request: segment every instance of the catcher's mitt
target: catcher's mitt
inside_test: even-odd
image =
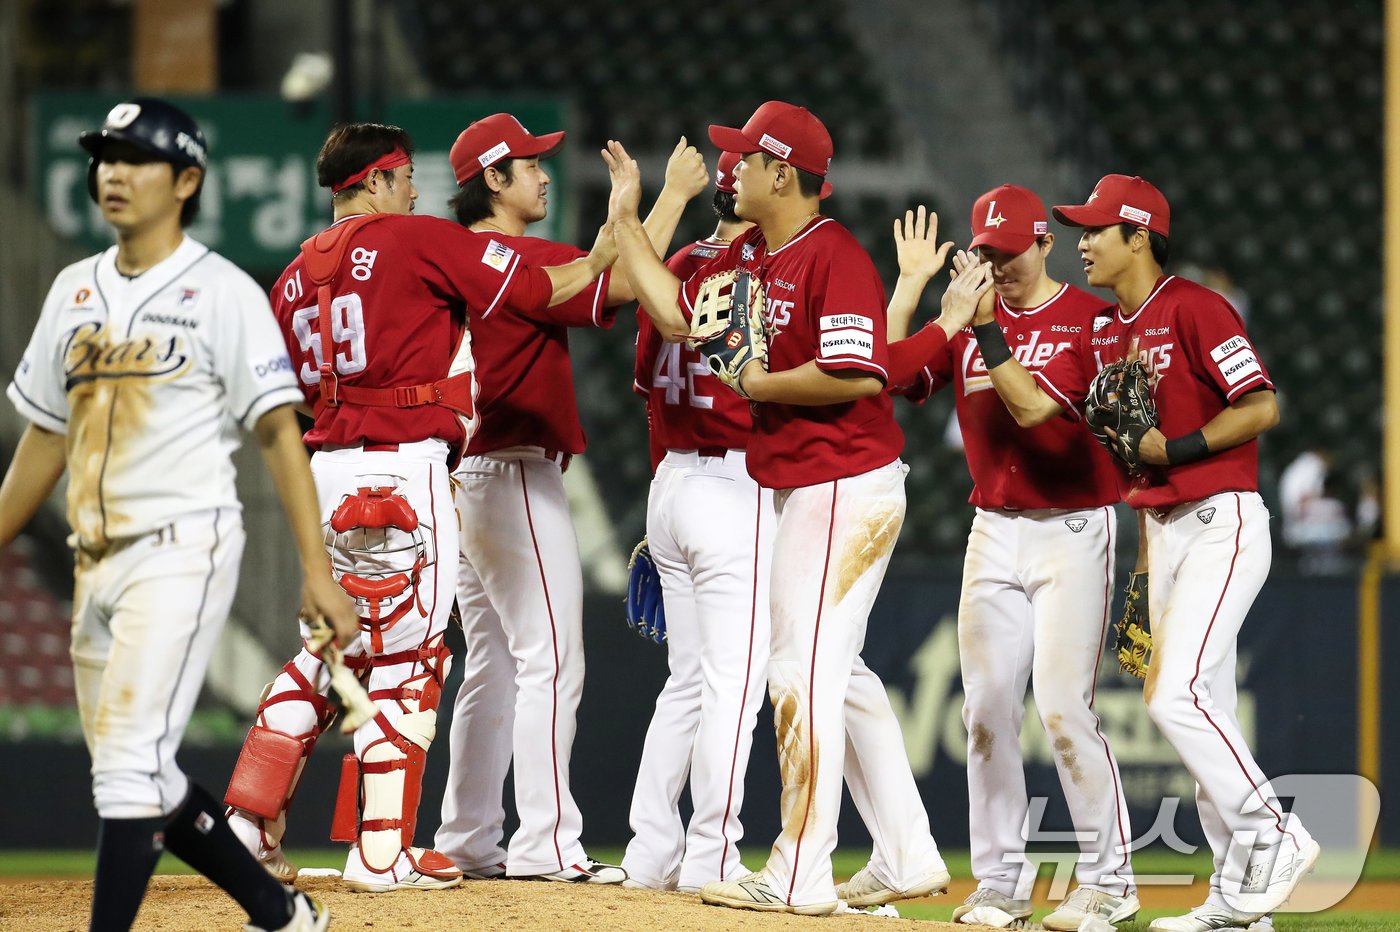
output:
[[[654,561],[651,556],[646,537],[634,548],[629,563],[629,576],[626,600],[626,619],[629,626],[641,636],[660,644],[666,641],[665,616],[661,582]]]
[[[1085,405],[1085,418],[1090,430],[1101,445],[1126,465],[1132,474],[1143,470],[1139,447],[1145,434],[1158,426],[1159,420],[1152,394],[1152,378],[1145,365],[1139,359],[1113,362],[1103,368],[1091,383]]]
[[[747,398],[739,383],[739,375],[749,362],[757,360],[766,365],[766,334],[763,323],[764,301],[761,283],[747,270],[732,269],[709,276],[702,283],[696,298],[688,344],[703,354],[711,372],[741,396]]]
[[[1135,572],[1130,574],[1122,617],[1115,626],[1115,649],[1121,670],[1141,679],[1145,678],[1150,662],[1150,654],[1152,647],[1148,606],[1148,574]]]

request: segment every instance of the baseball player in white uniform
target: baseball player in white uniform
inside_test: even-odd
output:
[[[262,292],[248,275],[182,232],[195,215],[207,163],[205,138],[189,115],[162,100],[139,98],[115,106],[99,131],[83,133],[79,142],[90,152],[89,191],[116,234],[117,245],[63,270],[56,279],[7,395],[30,422],[0,489],[0,548],[9,543],[68,468],[68,514],[77,555],[71,649],[79,711],[92,762],[94,800],[101,820],[90,928],[129,929],[161,850],[169,850],[218,884],[247,910],[252,929],[325,929],[329,914],[307,895],[288,891],[270,877],[232,834],[215,799],[181,772],[174,759],[235,593],[244,536],[231,459],[242,427],[255,433],[292,525],[305,576],[302,612],[327,616],[343,642],[355,635],[354,609],[332,579],[321,542],[315,490],[292,406],[299,400],[291,365]]]
[[[1159,190],[1141,178],[1110,174],[1101,179],[1086,204],[1054,208],[1057,220],[1085,229],[1078,244],[1090,286],[1111,288],[1118,302],[1034,374],[1014,357],[998,322],[979,310],[973,329],[992,382],[1019,424],[1030,428],[1066,412],[1078,418],[1092,381],[1104,365],[1129,357],[1141,358],[1152,372],[1160,426],[1145,433],[1139,448],[1144,469],[1123,479],[1124,498],[1145,520],[1151,583],[1149,597],[1154,649],[1144,691],[1148,711],[1196,781],[1199,814],[1216,861],[1209,900],[1186,915],[1153,920],[1153,932],[1200,932],[1247,924],[1283,906],[1321,851],[1302,823],[1281,805],[1245,743],[1234,710],[1236,638],[1248,610],[1267,575],[1271,557],[1268,513],[1258,494],[1258,436],[1278,422],[1273,386],[1235,311],[1219,294],[1161,271],[1168,255],[1169,205]]]
[[[746,449],[752,428],[748,405],[711,375],[698,351],[681,342],[666,340],[640,308],[634,389],[646,399],[653,448],[659,456],[648,500],[647,537],[664,593],[668,675],[646,735],[630,809],[632,837],[623,860],[630,887],[697,892],[704,883],[745,874],[737,845],[744,834],[740,814],[755,721],[763,696],[769,648],[768,576],[775,518],[771,490],[761,488],[746,471]],[[752,225],[733,215],[735,153],[722,153],[717,165],[713,203],[719,221],[713,235],[682,248],[666,264],[679,279],[688,279],[695,268],[722,254],[731,240]],[[689,775],[692,811],[688,824],[682,822],[678,804]]]
[[[1076,869],[1080,887],[1043,921],[1046,929],[1075,930],[1089,914],[1116,924],[1138,912],[1128,849],[1132,835],[1116,763],[1093,709],[1095,684],[1111,609],[1116,530],[1117,475],[1109,456],[1081,426],[1061,417],[1028,431],[1019,428],[993,389],[969,327],[949,334],[932,323],[919,338],[939,345],[914,366],[891,366],[891,389],[921,401],[945,385],[953,386],[977,510],[968,542],[959,615],[959,638],[968,743],[969,814],[973,870],[980,887],[954,913],[954,921],[1000,925],[1030,918],[1034,869],[1025,862],[1024,826],[1028,804],[1019,740],[1024,693],[1032,673],[1037,710],[1045,727],[1083,853]],[[994,312],[1024,366],[1034,372],[1105,309],[1103,300],[1047,276],[1044,263],[1054,244],[1043,202],[1027,188],[1003,185],[981,196],[972,207],[972,246],[991,267],[995,289]],[[909,318],[890,315],[891,340],[903,338]],[[965,270],[972,258],[960,254],[958,264]]]
[[[480,403],[484,422],[454,475],[457,506],[462,519],[461,560],[457,594],[468,655],[451,725],[451,766],[436,843],[470,878],[523,877],[578,883],[619,883],[627,876],[621,868],[588,859],[581,841],[583,820],[569,787],[570,761],[583,682],[582,571],[562,475],[572,456],[583,453],[587,442],[579,420],[567,343],[569,327],[612,327],[618,306],[633,298],[626,278],[605,273],[573,299],[530,313],[491,310],[471,318],[483,388]],[[511,114],[499,113],[473,123],[460,134],[449,154],[459,189],[450,203],[460,224],[491,238],[535,264],[567,263],[583,254],[577,247],[524,235],[528,225],[546,217],[549,176],[539,163],[563,147],[564,132],[533,135]],[[666,248],[685,205],[708,182],[702,157],[681,139],[667,167],[667,182],[647,222],[659,248]],[[502,786],[513,759],[518,828],[504,849]]]

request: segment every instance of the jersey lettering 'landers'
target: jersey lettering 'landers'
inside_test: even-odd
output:
[[[466,307],[483,312],[519,305],[534,309],[548,302],[551,292],[546,274],[529,266],[502,238],[475,233],[445,219],[394,215],[358,230],[336,275],[331,311],[336,371],[344,384],[372,388],[400,387],[431,382],[448,376],[467,320]],[[305,441],[311,446],[414,442],[435,437],[459,445],[464,438],[462,424],[451,410],[434,404],[410,408],[370,407],[346,403],[320,411]],[[319,398],[321,346],[317,295],[299,254],[274,285],[271,302],[307,402],[315,406]]]
[[[483,419],[466,452],[476,455],[527,444],[575,454],[584,452],[586,441],[580,421],[568,346],[568,327],[612,328],[617,310],[602,307],[612,272],[607,271],[573,298],[556,306],[516,312],[486,309],[469,317],[481,390],[478,400]],[[495,240],[518,253],[533,268],[564,265],[588,254],[574,246],[532,237],[492,234]]]
[[[683,341],[666,343],[646,312],[639,308],[634,390],[645,397],[653,443],[653,469],[665,451],[710,448],[746,449],[754,427],[748,403],[711,374],[699,352]],[[728,244],[704,239],[678,250],[666,263],[679,280],[686,281],[701,266],[722,256]]]
[[[239,428],[251,429],[268,410],[300,401],[287,353],[259,286],[245,272],[187,236],[171,256],[135,278],[123,277],[116,269],[116,247],[65,268],[56,278],[8,393],[20,413],[43,429],[66,435],[69,521],[80,546],[96,550],[115,540],[146,534],[184,514],[214,508],[240,508],[230,456],[240,443]]]
[[[1044,389],[1080,418],[1090,381],[1104,365],[1124,357],[1136,338],[1139,351],[1158,378],[1154,390],[1162,434],[1171,439],[1194,432],[1247,391],[1275,388],[1246,334],[1242,319],[1222,296],[1189,280],[1167,275],[1159,280],[1140,310],[1129,320],[1116,307],[1095,319],[1091,330],[1078,335],[1075,347],[1056,356],[1035,376]],[[1133,479],[1123,500],[1137,508],[1164,509],[1226,491],[1258,491],[1258,443],[1256,439],[1190,464],[1171,467],[1153,467]]]
[[[831,218],[817,217],[805,224],[786,244],[770,252],[758,227],[751,228],[733,242],[725,253],[699,269],[681,288],[682,311],[690,316],[701,284],[708,275],[737,266],[753,271],[763,283],[768,331],[768,370],[776,372],[797,368],[814,359],[821,371],[862,373],[887,381],[887,355],[884,287],[870,257],[846,229]],[[873,396],[846,403],[818,406],[759,403],[754,406],[755,430],[749,441],[748,468],[760,485],[776,489],[807,486],[864,473],[895,461],[903,447],[903,436],[894,419],[890,395],[882,391]]]
[[[1028,430],[1018,426],[993,387],[970,327],[959,331],[923,370],[921,379],[905,394],[920,402],[948,384],[954,385],[956,410],[974,486],[970,501],[976,507],[1018,509],[1097,507],[1119,501],[1119,475],[1110,456],[1081,424],[1060,416]],[[1091,329],[1095,316],[1107,310],[1104,301],[1067,283],[1047,301],[1030,309],[1014,309],[997,296],[995,313],[1015,358],[1029,371],[1038,372],[1058,351],[1071,347],[1078,334]]]

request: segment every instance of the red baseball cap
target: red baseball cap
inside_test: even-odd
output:
[[[1110,174],[1101,179],[1084,205],[1058,205],[1053,208],[1053,214],[1058,221],[1069,226],[1088,227],[1104,227],[1126,222],[1142,227],[1165,236],[1169,236],[1170,210],[1167,200],[1157,188],[1140,177]]]
[[[834,149],[830,135],[820,120],[808,110],[782,101],[768,101],[760,106],[741,129],[714,125],[709,126],[709,138],[714,145],[723,150],[744,155],[759,151],[764,151],[805,171],[824,178],[829,171]]]
[[[1048,233],[1048,219],[1043,201],[1033,192],[1023,187],[1005,184],[986,193],[977,199],[972,210],[971,225],[974,235],[969,248],[986,245],[1012,255],[1019,255],[1031,247],[1039,237]]]
[[[460,134],[450,150],[449,158],[457,182],[460,186],[503,158],[548,158],[556,154],[563,146],[565,135],[563,131],[534,136],[511,114],[497,113],[472,123]]]
[[[735,183],[734,170],[741,158],[738,152],[722,152],[718,160],[715,175],[715,184],[717,189],[722,192],[731,194],[735,193],[734,181]]]

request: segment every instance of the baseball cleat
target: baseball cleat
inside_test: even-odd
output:
[[[1075,932],[1088,917],[1096,917],[1110,924],[1128,921],[1134,918],[1140,909],[1138,898],[1132,893],[1119,897],[1097,889],[1078,887],[1058,907],[1045,917],[1043,924],[1045,929],[1057,932]]]
[[[477,868],[461,870],[464,880],[481,880],[504,879],[506,874],[506,865],[502,863],[496,863]]]
[[[836,886],[837,897],[853,909],[882,905],[898,900],[936,895],[946,892],[951,876],[941,861],[939,867],[931,872],[926,877],[904,890],[892,889],[877,878],[868,864],[847,882]]]
[[[259,854],[259,861],[278,881],[286,885],[293,885],[299,874],[299,869],[286,859],[282,848],[279,846]]]
[[[343,876],[344,884],[355,892],[380,893],[402,890],[434,890],[451,888],[461,884],[463,874],[447,857],[434,850],[414,847],[402,850],[395,864],[387,871],[374,871],[365,866],[357,848],[353,849]]]
[[[1247,919],[1240,918],[1229,909],[1215,904],[1207,903],[1194,908],[1186,915],[1154,919],[1148,926],[1149,932],[1211,932],[1223,929],[1242,929],[1248,932],[1274,932],[1272,917],[1265,916],[1251,922]]]
[[[293,911],[292,916],[286,924],[273,930],[264,930],[254,925],[244,925],[244,932],[326,932],[330,918],[329,911],[321,902],[303,892],[297,892],[292,895],[291,903]]]
[[[829,915],[837,910],[840,901],[793,906],[789,904],[773,890],[766,875],[761,871],[746,875],[734,881],[720,881],[708,883],[701,887],[699,894],[703,903],[740,909],[790,913],[813,916]]]
[[[1271,862],[1252,863],[1248,866],[1238,892],[1223,892],[1224,898],[1236,914],[1247,919],[1258,919],[1281,908],[1288,900],[1304,877],[1313,870],[1321,850],[1317,842],[1309,838],[1301,847],[1286,839],[1278,846],[1277,853]]]
[[[964,904],[953,910],[952,921],[975,925],[980,924],[1003,928],[1030,918],[1033,911],[1030,899],[1019,900],[1010,898],[993,889],[980,887],[967,898]]]
[[[542,880],[559,882],[589,884],[620,884],[628,878],[627,872],[619,866],[604,864],[585,858],[583,861],[555,872],[518,877],[513,879]]]

